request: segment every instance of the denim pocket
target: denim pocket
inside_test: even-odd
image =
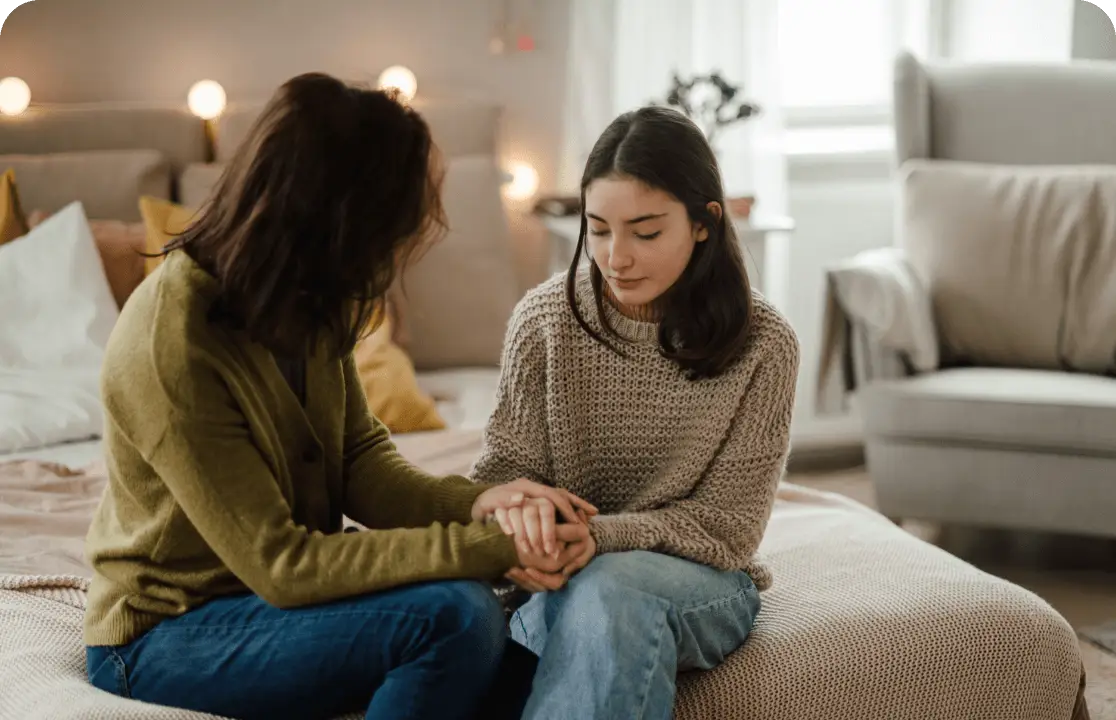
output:
[[[89,681],[94,687],[121,697],[130,698],[130,690],[128,685],[126,664],[115,648],[102,646],[87,647],[87,672]]]

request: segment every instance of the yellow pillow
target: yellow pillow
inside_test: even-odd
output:
[[[149,254],[160,252],[167,243],[186,230],[193,222],[196,211],[192,209],[163,199],[150,196],[140,197],[139,205],[146,231],[146,244],[145,251]],[[150,274],[163,260],[162,256],[145,258],[145,276]]]
[[[365,395],[372,413],[394,433],[401,433],[444,429],[446,425],[436,408],[434,400],[419,388],[412,363],[407,355],[392,339],[392,324],[389,316],[369,335],[360,341],[354,351],[354,359]]]
[[[28,222],[22,209],[15,180],[15,174],[13,169],[8,169],[0,178],[0,245],[25,235],[29,232]]]

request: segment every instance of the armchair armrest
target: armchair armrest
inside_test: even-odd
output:
[[[899,248],[887,247],[860,253],[827,270],[822,355],[818,378],[818,405],[823,408],[832,394],[830,385],[834,380],[834,363],[840,357],[844,386],[842,396],[867,382],[933,371],[939,367],[939,345],[929,293],[908,262],[905,253]]]

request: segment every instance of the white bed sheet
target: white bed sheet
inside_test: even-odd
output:
[[[463,368],[450,370],[421,372],[416,375],[419,387],[434,398],[438,412],[445,421],[448,428],[458,430],[483,430],[495,408],[499,374],[499,368]]]
[[[103,443],[99,438],[85,441],[62,443],[36,448],[0,454],[0,464],[11,461],[28,460],[35,460],[60,464],[77,469],[83,468],[94,462],[103,458]]]

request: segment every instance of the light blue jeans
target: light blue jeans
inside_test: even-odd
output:
[[[614,720],[668,720],[672,717],[677,674],[681,671],[714,668],[746,641],[760,609],[760,596],[751,578],[743,571],[724,572],[667,555],[639,551],[598,555],[560,591],[537,594],[511,617],[512,637],[541,656],[523,720]]]

